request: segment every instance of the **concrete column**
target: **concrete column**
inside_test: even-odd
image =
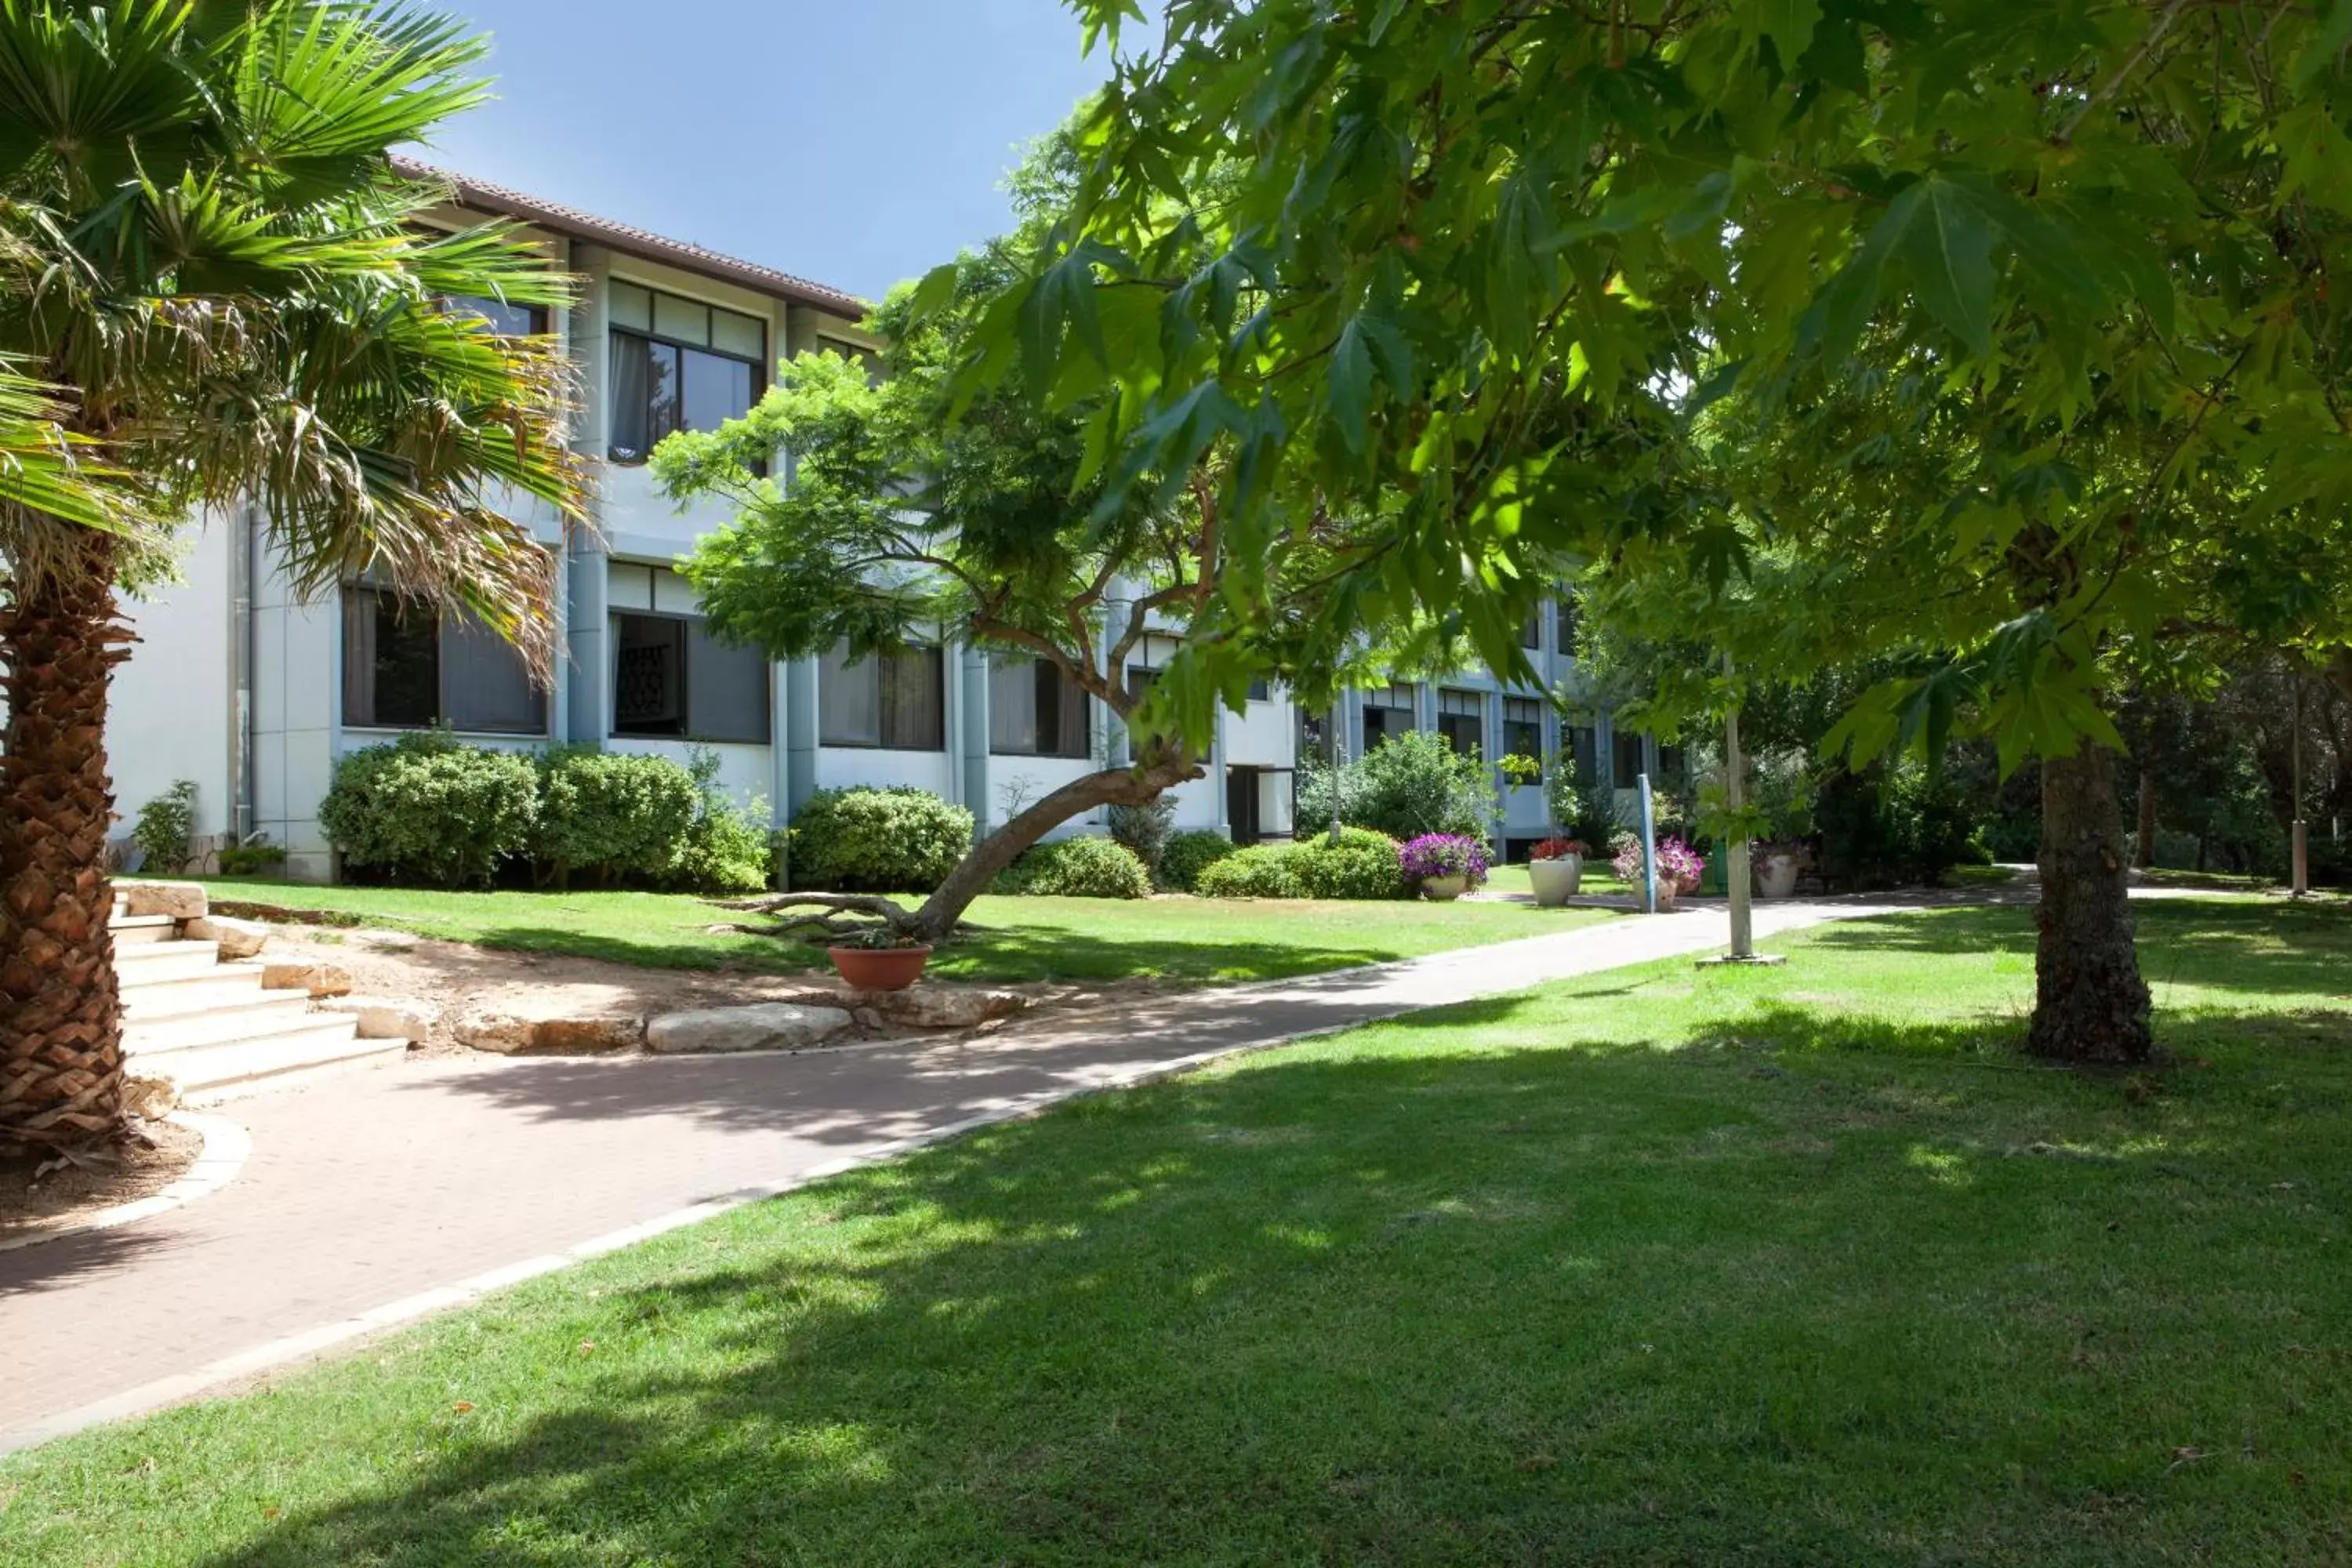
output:
[[[1482,721],[1484,754],[1489,777],[1498,784],[1496,811],[1492,822],[1491,835],[1499,860],[1507,845],[1508,811],[1507,790],[1509,786],[1502,781],[1495,763],[1506,752],[1502,742],[1502,692],[1491,690],[1485,694]]]
[[[583,531],[568,542],[565,581],[568,601],[566,646],[570,654],[562,685],[567,710],[561,731],[567,740],[602,749],[610,731],[613,687],[609,600],[609,559],[600,538]]]
[[[1423,681],[1413,685],[1413,729],[1423,731],[1433,731],[1436,728],[1436,688],[1433,683]]]
[[[788,744],[793,710],[790,687],[790,664],[775,662],[770,666],[771,700],[770,737],[771,783],[769,792],[775,826],[782,827],[789,819],[792,784]]]
[[[965,645],[960,651],[959,679],[961,692],[962,745],[956,771],[964,804],[985,826],[990,803],[992,714],[989,657],[983,650]]]
[[[1226,748],[1225,735],[1227,713],[1221,701],[1214,714],[1211,748],[1210,781],[1213,793],[1216,829],[1227,837],[1231,837],[1230,805],[1227,784]]]
[[[819,730],[819,668],[814,658],[793,660],[784,667],[786,674],[788,730],[785,737],[787,784],[784,796],[786,816],[796,814],[815,790]]]
[[[569,600],[565,616],[568,666],[558,685],[564,713],[551,728],[571,742],[602,747],[610,732],[612,685],[610,641],[608,558],[604,544],[593,530],[576,531],[567,542],[563,584]],[[569,268],[580,279],[578,300],[558,327],[578,380],[579,411],[571,436],[573,449],[588,460],[595,479],[589,503],[591,521],[601,524],[604,512],[601,480],[607,443],[608,412],[610,257],[599,247],[574,243],[569,248]]]

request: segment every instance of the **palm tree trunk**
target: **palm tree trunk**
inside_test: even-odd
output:
[[[2153,1053],[2149,994],[2138,968],[2128,895],[2124,829],[2112,752],[2085,741],[2074,755],[2045,760],[2042,779],[2043,838],[2040,857],[2036,1004],[2028,1045],[2035,1055],[2082,1063],[2116,1065],[2147,1061]]]
[[[103,747],[110,668],[126,657],[129,634],[117,619],[111,542],[92,533],[75,542],[70,560],[16,585],[16,600],[0,616],[0,661],[4,661],[7,719],[0,763],[0,1145],[68,1147],[106,1141],[124,1130],[121,1013],[110,923],[112,892],[105,864],[113,796]]]

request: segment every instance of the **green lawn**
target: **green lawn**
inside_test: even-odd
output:
[[[1137,901],[987,897],[974,902],[965,931],[933,955],[929,972],[955,980],[1012,982],[1156,976],[1206,983],[1280,978],[1554,932],[1613,917],[1601,910],[1538,910],[1497,903],[1234,902],[1173,898]],[[449,892],[256,882],[239,878],[206,884],[230,911],[247,907],[264,914],[297,911],[496,948],[588,957],[658,967],[799,973],[828,967],[820,948],[706,928],[749,919],[688,896],[640,893]]]
[[[2140,916],[2171,1069],[2089,1077],[2034,1068],[2012,1053],[2031,984],[2028,912],[1963,909],[1831,928],[1783,942],[1785,970],[1723,973],[1669,962],[1315,1042],[1007,1125],[536,1281],[238,1401],[187,1408],[0,1462],[0,1562],[52,1564],[1304,1563],[2320,1564],[2352,1559],[2352,921],[2342,911],[2178,902]]]

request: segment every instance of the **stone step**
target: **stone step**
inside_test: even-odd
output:
[[[135,1066],[141,1075],[171,1078],[183,1098],[213,1098],[262,1085],[274,1087],[295,1075],[375,1057],[395,1057],[405,1053],[405,1041],[358,1039],[351,1018],[318,1016],[320,1021],[300,1031],[254,1040],[221,1043],[142,1057]]]
[[[129,946],[167,943],[178,939],[178,922],[166,916],[129,917],[119,914],[109,922],[117,950]]]
[[[124,1054],[135,1058],[158,1052],[284,1034],[304,1028],[322,1017],[311,1012],[308,997],[301,994],[260,991],[215,1002],[199,1010],[160,1014],[137,1013],[127,1016],[124,1036]]]
[[[217,942],[177,940],[132,945],[116,951],[114,963],[123,989],[173,980],[205,975],[220,966]]]
[[[259,963],[215,964],[196,974],[141,980],[135,984],[125,979],[121,992],[127,1017],[139,1020],[203,1012],[218,1006],[254,1003],[271,994],[261,987],[263,970]]]

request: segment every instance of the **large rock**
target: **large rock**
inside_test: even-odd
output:
[[[645,1030],[647,1049],[660,1054],[698,1054],[796,1048],[818,1045],[851,1026],[851,1014],[837,1007],[780,1003],[762,1004],[665,1015],[652,1019]]]
[[[1010,1016],[1028,1007],[1030,999],[1019,992],[919,984],[902,991],[861,994],[856,1000],[895,1024],[923,1028],[970,1028],[987,1021]]]
[[[169,1077],[139,1075],[129,1075],[123,1082],[123,1107],[130,1114],[147,1120],[162,1119],[176,1109],[180,1100],[179,1084]]]
[[[518,1000],[475,1006],[461,1016],[453,1032],[459,1042],[474,1048],[506,1055],[595,1054],[636,1048],[644,1036],[643,1019],[635,1015],[581,1011],[564,1007],[561,1003]]]
[[[323,1001],[320,1010],[353,1016],[358,1037],[374,1039],[403,1039],[416,1043],[428,1040],[436,1012],[422,1003],[412,1000],[353,994]]]
[[[187,921],[183,933],[191,941],[217,942],[220,958],[226,962],[250,959],[259,954],[272,934],[272,929],[266,923],[221,916],[208,915]]]
[[[270,990],[302,990],[315,999],[344,995],[353,991],[353,980],[349,971],[334,963],[308,962],[288,962],[264,964],[262,987]]]
[[[124,903],[126,914],[131,917],[164,916],[182,921],[205,919],[208,909],[206,891],[199,885],[181,883],[128,880],[116,880],[112,886],[115,896]]]

